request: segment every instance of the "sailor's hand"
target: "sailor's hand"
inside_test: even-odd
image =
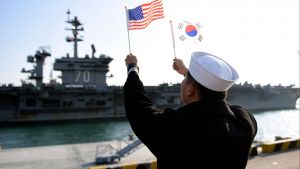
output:
[[[125,60],[126,66],[131,65],[132,64],[137,65],[137,61],[138,63],[137,57],[133,55],[131,53],[128,55],[127,56]]]
[[[188,71],[188,70],[181,59],[175,58],[173,61],[173,69],[179,73],[180,74],[185,76],[185,75]]]

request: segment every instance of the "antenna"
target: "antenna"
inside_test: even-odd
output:
[[[64,30],[68,30],[72,31],[73,35],[73,37],[68,37],[67,35],[66,40],[68,42],[74,42],[74,56],[72,57],[77,58],[78,58],[78,43],[79,41],[83,41],[82,36],[78,37],[79,33],[79,31],[83,31],[84,30],[82,26],[82,24],[75,15],[74,19],[70,19],[70,13],[71,13],[69,9],[67,12],[68,18],[67,23],[72,25],[72,28],[67,28]]]
[[[69,8],[68,11],[66,12],[68,19],[67,17],[68,22],[70,19],[70,15],[71,13]]]

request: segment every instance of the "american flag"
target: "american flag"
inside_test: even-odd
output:
[[[155,0],[149,3],[143,4],[133,9],[129,9],[128,11],[129,27],[130,30],[143,29],[149,25],[153,20],[164,18],[164,12],[162,2],[162,0]]]

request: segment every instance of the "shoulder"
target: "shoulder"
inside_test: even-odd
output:
[[[249,110],[242,106],[238,105],[231,105],[230,108],[231,110],[234,114],[237,120],[245,124],[246,124],[251,127],[252,130],[254,135],[256,134],[257,130],[257,123],[255,118]]]
[[[238,105],[231,105],[229,106],[231,110],[235,113],[241,114],[239,113],[248,114],[251,112],[249,110],[242,106]]]
[[[250,121],[248,122],[254,121],[255,119],[250,111],[244,107],[239,105],[230,105],[230,107],[229,105],[230,109],[233,113],[238,119],[246,119]]]

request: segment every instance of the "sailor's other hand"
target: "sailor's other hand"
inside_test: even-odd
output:
[[[173,61],[173,69],[179,73],[179,74],[184,75],[188,72],[188,70],[181,59],[175,58]]]
[[[128,66],[129,64],[133,64],[137,65],[138,60],[136,59],[138,58],[130,53],[129,56],[128,54],[125,60],[126,65]]]

